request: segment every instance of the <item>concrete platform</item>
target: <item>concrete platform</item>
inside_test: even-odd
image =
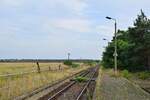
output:
[[[100,92],[101,100],[150,100],[150,94],[146,92],[137,85],[136,85],[133,83],[124,78],[117,77],[116,79],[116,77],[112,77],[107,74],[103,74],[101,80],[101,85]]]

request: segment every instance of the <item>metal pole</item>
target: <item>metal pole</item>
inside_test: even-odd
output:
[[[115,22],[115,43],[114,50],[115,48],[114,53],[113,57],[114,55],[114,65],[115,69],[114,67],[115,74],[117,74],[117,25],[116,20],[117,19],[113,18],[107,16],[106,18],[110,20],[116,21]]]
[[[115,46],[114,50],[115,48],[114,55],[114,61],[115,69],[115,73],[117,73],[117,24],[115,19]]]

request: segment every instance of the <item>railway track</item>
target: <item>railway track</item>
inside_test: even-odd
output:
[[[62,84],[64,84],[68,81],[74,77],[79,76],[81,76],[86,74],[93,68],[88,68],[88,69],[81,71],[72,75],[57,81],[51,84],[49,84],[45,86],[41,87],[30,92],[17,97],[12,100],[35,100],[39,99],[42,95],[46,95],[45,94],[44,92],[48,92],[53,90],[58,87]]]
[[[53,91],[44,96],[38,99],[41,100],[88,100],[86,99],[90,97],[91,99],[92,97],[92,96],[95,86],[95,81],[92,81],[94,80],[92,79],[97,77],[98,67],[97,65],[96,67],[92,68],[88,71],[83,74],[82,74],[79,76],[86,77],[88,80],[84,82],[83,82],[71,81],[65,83]]]

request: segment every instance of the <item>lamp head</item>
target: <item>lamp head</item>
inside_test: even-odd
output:
[[[107,16],[106,18],[108,19],[112,19],[112,18]]]

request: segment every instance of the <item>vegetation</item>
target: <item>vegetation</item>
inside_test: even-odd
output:
[[[75,81],[79,82],[83,82],[87,81],[87,78],[79,76],[75,78]]]
[[[5,74],[10,74],[21,73],[26,72],[37,71],[37,67],[36,63],[32,62],[24,62],[26,63],[20,62],[22,63],[16,62],[10,62],[6,63],[7,62],[3,63],[0,63],[0,75]],[[48,70],[50,66],[51,70],[55,70],[59,69],[59,65],[61,65],[62,70],[63,68],[67,68],[67,66],[62,63],[56,63],[53,62],[49,63],[39,63],[41,71],[42,70]]]
[[[150,19],[148,19],[145,15],[142,10],[141,11],[140,15],[138,15],[136,21],[135,19],[134,25],[133,27],[129,27],[127,31],[118,30],[117,34],[117,38],[118,58],[118,68],[121,69],[126,69],[130,71],[134,71],[149,70],[150,68]],[[108,68],[113,67],[114,63],[114,59],[113,55],[114,51],[114,37],[113,39],[106,48],[106,50],[103,54],[103,59],[102,64],[103,62],[104,67]],[[126,72],[127,71],[123,72],[126,73]]]
[[[72,68],[75,68],[81,66],[78,64],[73,63],[72,66]]]
[[[94,66],[98,61],[88,61],[84,62],[86,65],[90,66]]]
[[[128,79],[132,76],[131,75],[128,71],[129,70],[123,70],[121,73],[122,76]]]
[[[73,61],[67,60],[65,62],[64,60],[64,65],[71,66],[69,67],[75,68],[80,66],[80,64],[76,63],[71,62]]]
[[[150,72],[142,72],[138,73],[138,78],[146,80],[144,79],[150,79]]]
[[[68,60],[66,60],[65,62],[64,60],[64,65],[72,66],[70,65],[72,65],[72,61]]]

